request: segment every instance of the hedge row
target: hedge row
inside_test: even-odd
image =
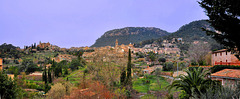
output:
[[[211,67],[211,72],[214,73],[224,69],[240,69],[240,66],[228,65],[216,65],[213,67]]]

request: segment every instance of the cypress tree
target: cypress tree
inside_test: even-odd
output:
[[[131,72],[131,67],[132,69],[131,64],[131,50],[129,49],[128,61],[127,68],[127,74],[126,83],[124,83],[130,86],[132,85],[131,79],[132,81]]]
[[[48,72],[48,82],[51,83],[52,83],[51,70],[49,67]]]
[[[47,75],[46,70],[46,66],[44,67],[44,71],[42,77],[42,78],[46,85],[47,81]]]
[[[36,43],[34,43],[34,50],[36,47]]]
[[[125,68],[123,68],[120,78],[120,83],[123,88],[125,85],[126,73],[126,72]]]
[[[53,78],[54,80],[55,70],[55,66],[56,68],[55,64],[55,60],[53,59],[52,63],[51,70],[53,74],[52,80]]]

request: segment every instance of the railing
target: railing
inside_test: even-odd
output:
[[[240,62],[215,62],[214,66],[215,65],[239,65],[240,67]]]

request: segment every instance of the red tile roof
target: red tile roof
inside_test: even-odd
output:
[[[220,71],[219,71],[215,73],[211,74],[211,76],[215,76],[226,77],[236,78],[240,78],[240,70],[238,69],[225,69]]]
[[[213,51],[212,53],[224,52],[228,50],[226,49],[220,49],[222,50]]]

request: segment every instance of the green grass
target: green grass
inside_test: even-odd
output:
[[[137,66],[144,66],[148,65],[144,62],[135,62],[135,64],[140,64]]]
[[[161,86],[158,85],[157,80],[157,76],[150,75],[147,77],[145,77],[141,79],[137,79],[137,80],[133,82],[133,89],[138,90],[136,91],[145,93],[151,90],[151,91],[166,90],[166,88],[169,84],[163,77],[159,77],[158,76],[159,80]],[[147,83],[147,81],[150,81],[150,83]]]
[[[79,83],[79,81],[80,81],[83,74],[83,70],[85,70],[85,68],[81,68],[78,70],[76,70],[70,73],[70,75],[68,75],[65,77],[64,78],[65,81],[68,77],[68,80],[72,83],[77,84],[75,83]]]
[[[44,81],[40,81],[30,80],[25,80],[31,82],[31,83],[35,82],[34,83],[38,82],[42,82]]]
[[[143,96],[139,99],[157,99],[157,97],[153,95],[149,94]]]

